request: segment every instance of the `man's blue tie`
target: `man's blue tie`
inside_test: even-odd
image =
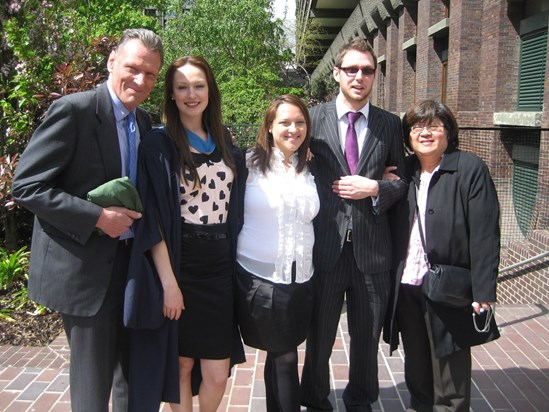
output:
[[[129,156],[128,157],[127,174],[134,185],[136,185],[137,179],[137,137],[136,120],[134,112],[130,112],[126,117],[126,133],[128,141]]]

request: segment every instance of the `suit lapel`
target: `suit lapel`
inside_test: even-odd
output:
[[[142,140],[145,134],[149,131],[151,127],[147,112],[143,110],[138,108],[136,111],[136,115],[139,131],[140,136],[140,140]]]
[[[349,168],[341,146],[341,141],[339,133],[338,121],[335,100],[326,106],[326,112],[323,121],[323,128],[325,132],[327,143],[331,150],[335,155],[343,170],[345,170],[346,174],[350,174]]]
[[[359,161],[357,167],[357,174],[361,171],[366,164],[373,153],[378,143],[381,138],[382,131],[380,127],[382,123],[379,119],[379,110],[370,103],[368,122],[368,128],[364,143],[362,149],[360,153]]]
[[[96,131],[96,137],[98,145],[103,161],[104,167],[106,172],[107,180],[111,180],[121,176],[121,157],[115,118],[113,112],[111,99],[106,82],[97,88],[97,95],[96,114],[98,118],[98,123]]]

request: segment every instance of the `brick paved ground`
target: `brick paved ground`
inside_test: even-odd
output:
[[[549,308],[543,305],[533,306],[498,306],[497,317],[503,336],[497,341],[473,349],[473,384],[472,407],[473,412],[504,411],[528,412],[549,410]],[[68,349],[65,337],[61,335],[48,347],[40,348],[0,346],[0,411],[11,412],[33,411],[70,412],[70,402],[68,388]],[[220,411],[235,412],[240,411],[265,412],[263,375],[264,353],[247,347],[247,362],[236,368],[229,382]],[[402,353],[389,358],[386,344],[380,344],[379,359],[380,399],[374,405],[374,410],[391,412],[404,411],[408,395],[403,379]],[[345,411],[340,396],[346,383],[349,339],[347,332],[346,318],[342,316],[338,335],[331,360],[332,380],[332,403],[337,406],[337,412]],[[303,344],[299,351],[300,361],[303,362],[304,348]],[[163,405],[162,411],[170,411],[170,407]]]

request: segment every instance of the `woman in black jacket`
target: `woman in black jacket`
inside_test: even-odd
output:
[[[405,356],[405,380],[411,396],[410,410],[423,411],[441,410],[469,411],[471,383],[471,347],[500,337],[492,314],[496,299],[496,287],[500,250],[499,205],[495,188],[486,164],[475,155],[458,150],[458,127],[452,112],[441,102],[426,100],[409,109],[403,120],[405,144],[414,153],[407,157],[405,174],[410,183],[407,197],[395,207],[392,221],[395,259],[394,270],[395,283],[393,305],[388,318],[390,323],[383,333],[393,352],[398,344],[398,332],[402,338]],[[458,308],[449,306],[447,302],[434,302],[426,298],[422,292],[422,285],[430,265],[443,264],[469,269],[473,304]]]

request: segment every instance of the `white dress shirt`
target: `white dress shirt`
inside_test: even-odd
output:
[[[346,134],[349,124],[346,113],[352,111],[343,104],[343,98],[341,94],[339,94],[336,99],[336,110],[338,121],[338,127],[341,146],[344,153],[345,151],[345,140]],[[369,102],[359,110],[362,114],[355,123],[355,129],[357,136],[357,140],[359,152],[359,157],[360,155],[367,135],[368,127]]]
[[[297,155],[292,155],[292,165],[287,170],[283,163],[284,155],[274,147],[272,159],[272,169],[265,174],[250,165],[250,152],[247,156],[249,172],[247,180],[244,204],[244,224],[238,238],[237,261],[247,271],[257,276],[276,283],[292,284],[292,263],[296,262],[296,283],[303,283],[310,279],[313,273],[312,254],[314,239],[313,219],[319,211],[320,204],[313,176],[307,169],[298,174],[296,173]]]
[[[427,241],[427,235],[425,231],[425,214],[428,194],[428,190],[432,176],[440,168],[438,167],[431,173],[423,172],[420,177],[420,185],[416,192],[417,207],[409,240],[407,256],[401,280],[401,283],[413,285],[421,285],[424,277],[429,268],[427,259],[421,239],[419,228],[419,221],[417,217],[417,212],[419,209],[421,224],[425,242]]]

